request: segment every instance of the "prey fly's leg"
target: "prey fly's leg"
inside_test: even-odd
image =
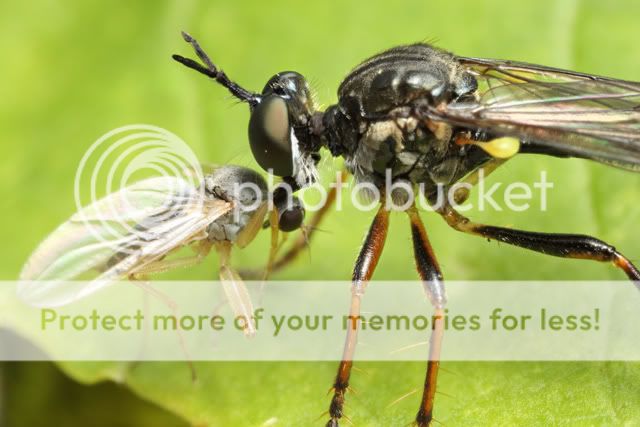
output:
[[[167,295],[151,286],[146,280],[146,276],[152,274],[156,274],[179,268],[190,267],[201,263],[211,250],[212,243],[205,239],[194,243],[190,246],[196,252],[194,256],[168,260],[164,259],[152,262],[139,268],[133,273],[129,277],[134,284],[145,291],[145,302],[147,295],[151,295],[167,306],[175,318],[179,318],[178,308],[175,302]],[[176,333],[190,370],[193,382],[198,378],[182,332],[179,328]]]
[[[195,266],[201,263],[209,253],[212,245],[209,241],[203,240],[194,245],[193,248],[196,252],[196,254],[191,256],[168,260],[164,259],[152,262],[137,269],[133,274],[133,278],[137,278],[139,276],[144,276],[152,274],[158,274],[180,268],[186,268]]]
[[[215,245],[219,255],[219,261],[220,265],[219,272],[220,281],[227,300],[236,319],[241,320],[243,324],[243,331],[246,336],[253,336],[256,332],[255,322],[253,316],[254,309],[249,292],[244,282],[238,273],[230,266],[230,259],[232,244],[229,242],[220,242]]]
[[[518,230],[473,223],[448,205],[440,213],[449,225],[459,231],[481,236],[549,255],[566,258],[583,259],[612,263],[626,273],[630,280],[634,281],[636,286],[640,289],[640,272],[632,262],[610,245],[596,238],[584,235],[543,233]]]
[[[343,354],[333,386],[334,391],[329,410],[330,420],[325,424],[329,427],[337,427],[343,414],[345,395],[349,385],[349,381],[357,339],[359,324],[361,298],[364,293],[367,283],[371,279],[385,244],[389,222],[389,213],[382,204],[370,227],[355,264],[352,279],[352,292],[347,333]]]
[[[139,274],[135,274],[130,277],[131,282],[145,292],[145,317],[147,317],[149,313],[146,313],[147,301],[146,299],[147,295],[153,296],[166,306],[170,310],[173,317],[177,319],[179,318],[178,306],[176,304],[169,296],[151,286],[145,278],[145,277]],[[191,374],[191,380],[195,382],[197,379],[197,375],[196,370],[189,352],[181,329],[179,327],[176,331],[181,350],[183,353]],[[146,327],[145,329],[145,336],[146,334]],[[135,361],[134,365],[138,363]]]
[[[416,422],[419,427],[429,426],[433,418],[433,410],[437,381],[438,370],[440,361],[440,353],[444,331],[444,307],[446,303],[446,298],[442,273],[428,238],[426,231],[416,208],[412,206],[407,212],[410,220],[415,262],[419,274],[426,292],[434,309],[433,324],[429,347],[429,356],[426,375],[421,403],[416,418]]]

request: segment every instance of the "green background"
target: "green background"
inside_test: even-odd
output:
[[[348,71],[365,57],[396,44],[435,39],[438,45],[461,55],[514,59],[640,81],[640,3],[632,0],[430,1],[305,2],[288,0],[232,2],[179,1],[97,2],[40,1],[0,3],[0,142],[0,188],[4,215],[0,227],[1,248],[0,279],[16,279],[22,264],[39,241],[74,211],[72,184],[78,163],[89,145],[108,130],[127,124],[146,123],[166,128],[186,140],[203,161],[254,165],[246,142],[247,108],[232,101],[225,91],[170,60],[170,53],[192,54],[178,33],[182,28],[196,36],[227,73],[248,88],[259,90],[273,73],[291,68],[307,76],[324,107],[336,101],[336,87]],[[79,386],[65,380],[51,368],[38,364],[3,364],[1,420],[11,427],[52,424],[85,425],[92,418],[110,420],[104,425],[173,425],[182,422],[134,398],[130,392],[178,415],[193,425],[260,425],[274,417],[279,425],[321,424],[330,399],[326,395],[336,367],[328,363],[198,363],[199,382],[192,385],[185,364],[141,364],[132,369],[111,364],[64,364],[64,372],[85,384],[113,378],[123,385]],[[633,363],[444,363],[436,404],[435,418],[447,425],[524,424],[592,425],[640,423],[640,368]],[[490,180],[533,182],[544,168],[556,187],[550,192],[548,212],[470,212],[474,220],[535,230],[594,234],[633,258],[639,256],[637,225],[640,215],[640,176],[583,161],[521,156],[504,165]],[[424,214],[425,223],[447,279],[491,280],[624,279],[624,275],[608,265],[551,258],[453,232],[435,215]],[[389,407],[390,402],[422,385],[424,363],[362,364],[351,382],[357,393],[348,395],[347,415],[358,425],[405,425],[413,419],[417,394]],[[309,251],[277,279],[348,279],[361,240],[373,215],[348,208],[324,222]],[[415,279],[407,218],[394,214],[390,236],[375,279]],[[250,248],[235,253],[234,264],[249,267],[264,259],[268,243],[266,232]],[[216,276],[215,254],[210,261],[190,270],[170,273],[167,278],[204,279]],[[337,165],[326,156],[320,167],[326,181]]]

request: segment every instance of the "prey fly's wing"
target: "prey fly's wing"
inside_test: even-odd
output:
[[[433,117],[464,128],[486,131],[490,135],[519,137],[525,146],[546,149],[556,154],[590,159],[631,170],[640,171],[640,83],[619,80],[519,62],[460,57],[458,61],[475,77],[478,83],[475,99],[467,98],[437,107],[433,112]]]
[[[207,227],[232,209],[232,203],[213,197],[205,197],[203,190],[182,179],[173,177],[158,177],[144,180],[110,194],[81,209],[46,238],[31,255],[20,275],[19,295],[31,304],[52,306],[65,304],[90,294],[113,282],[134,274],[150,264],[163,258],[176,249],[205,238]]]

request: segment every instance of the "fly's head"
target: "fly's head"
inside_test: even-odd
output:
[[[249,104],[251,113],[248,129],[249,143],[255,160],[265,170],[281,178],[295,190],[313,184],[316,180],[316,164],[319,159],[320,137],[315,129],[321,121],[315,111],[310,91],[305,78],[299,73],[290,71],[278,73],[269,80],[261,93],[255,93],[247,90],[229,79],[223,71],[217,68],[195,40],[184,32],[183,37],[193,48],[202,63],[177,55],[173,55],[174,59],[186,66],[206,75],[225,87],[238,99]]]
[[[305,79],[301,74],[291,71],[275,74],[266,84],[256,104],[251,106],[248,134],[251,150],[258,164],[275,175],[285,178],[292,178],[296,187],[304,187],[316,181],[316,164],[319,159],[318,146],[313,131],[313,120],[314,108],[311,94]]]

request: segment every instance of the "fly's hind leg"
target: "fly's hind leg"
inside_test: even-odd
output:
[[[351,299],[347,332],[343,354],[333,386],[333,395],[329,410],[330,420],[326,423],[327,427],[337,427],[344,414],[345,395],[348,389],[360,320],[360,308],[361,298],[364,293],[367,283],[371,278],[381,255],[386,239],[389,221],[389,213],[382,204],[379,209],[370,227],[355,264],[352,278]]]
[[[453,194],[453,200],[456,205],[460,205],[466,201],[470,195],[471,187],[475,186],[480,180],[487,177],[500,166],[506,162],[506,159],[494,159],[496,158],[490,160],[455,184],[456,188]]]
[[[583,259],[611,263],[622,270],[635,284],[640,290],[640,272],[634,264],[626,257],[609,244],[593,237],[584,235],[544,233],[518,230],[474,223],[447,205],[440,213],[449,225],[459,231],[480,236],[545,254],[564,258]]]

